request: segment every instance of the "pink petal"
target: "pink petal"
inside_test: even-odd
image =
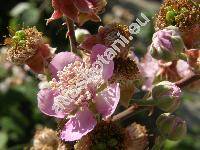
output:
[[[181,60],[180,59],[177,63],[177,67],[176,65],[177,71],[180,77],[184,78],[193,75],[191,74],[195,74],[191,71],[193,70],[191,69],[189,64],[185,61]]]
[[[93,130],[97,123],[92,113],[92,112],[87,109],[87,110],[80,111],[66,123],[64,128],[62,132],[61,133],[61,139],[67,141],[73,141],[78,140],[82,138],[82,136],[86,135],[88,133]]]
[[[60,9],[64,14],[65,15],[71,19],[77,22],[78,13],[79,13],[77,8],[75,6],[73,2],[75,0],[62,0],[60,5]]]
[[[47,24],[46,22],[47,26],[51,21],[61,18],[63,14],[61,14],[63,13],[58,10],[55,10],[52,15],[48,20],[47,18]]]
[[[101,21],[100,17],[93,12],[89,13],[79,13],[78,18],[78,22],[79,26],[81,26],[86,22],[90,20],[96,22],[100,22]]]
[[[56,19],[57,18],[59,17],[57,17],[56,18],[58,12],[60,12],[60,14],[62,14],[68,17],[73,20],[77,21],[78,11],[76,7],[74,5],[73,0],[52,0],[52,6],[54,9],[54,14],[51,16],[55,16],[55,17],[51,17],[49,21],[48,19],[48,22],[52,20],[52,18]],[[61,17],[63,16],[59,16]]]
[[[61,18],[63,14],[62,13],[60,10],[60,6],[61,4],[59,0],[52,0],[52,6],[54,9],[54,11],[52,15],[48,20],[47,18],[47,23],[46,23],[48,26],[48,23],[54,20]]]
[[[56,92],[51,90],[52,89],[42,89],[44,90],[40,90],[37,95],[38,102],[38,106],[41,112],[49,116],[53,116],[59,118],[64,118],[65,115],[63,114],[56,114],[54,110],[52,110],[53,102],[54,102],[54,98],[57,94]]]
[[[52,0],[52,7],[56,10],[60,9],[60,8],[62,4],[63,3],[59,0]]]
[[[85,0],[73,0],[73,2],[76,7],[80,12],[89,13],[90,12],[89,3]]]
[[[108,57],[104,56],[104,52],[106,51],[107,47],[103,45],[99,44],[95,44],[97,45],[93,46],[91,56],[91,62],[94,63],[96,62],[94,61],[100,61],[101,64],[102,62],[103,66],[103,76],[105,80],[107,80],[113,75],[114,67],[114,62],[112,59],[111,61],[106,58]],[[103,62],[99,60],[97,56],[99,55],[99,56],[103,56],[103,58],[110,64],[107,64]]]
[[[153,82],[155,78],[156,74],[159,70],[159,66],[158,61],[151,56],[149,52],[150,51],[148,51],[145,56],[139,64],[138,66],[141,73],[144,78],[145,76],[145,82],[142,88],[144,89],[142,90],[151,90]]]
[[[101,114],[102,114],[103,118],[106,119],[112,115],[116,109],[120,99],[120,90],[119,85],[118,83],[110,85],[107,89],[106,89],[100,93],[99,93],[97,97],[96,96],[94,100],[95,102],[97,111]]]
[[[69,64],[70,64],[76,61],[81,61],[81,59],[77,56],[74,54],[70,52],[61,52],[55,55],[55,56],[50,63],[49,68],[53,77],[53,78],[57,78],[57,72],[63,70],[63,68]]]

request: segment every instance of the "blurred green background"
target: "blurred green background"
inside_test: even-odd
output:
[[[30,146],[32,138],[36,129],[41,126],[56,127],[56,125],[53,119],[41,114],[38,109],[36,95],[37,95],[39,79],[37,78],[25,68],[21,66],[14,66],[8,62],[5,61],[5,48],[2,44],[0,47],[0,150],[19,150]],[[51,7],[51,0],[1,0],[0,11],[0,42],[3,43],[4,38],[9,36],[9,30],[16,30],[28,26],[36,26],[39,31],[43,32],[49,42],[52,46],[57,48],[57,51],[67,50],[69,46],[68,40],[65,37],[66,31],[66,27],[62,25],[62,20],[55,21],[46,26],[46,19],[49,18],[53,10]],[[145,13],[152,21],[147,26],[143,27],[140,33],[137,37],[134,37],[133,44],[134,47],[138,56],[144,55],[148,46],[151,42],[151,38],[154,32],[153,26],[153,17],[159,8],[161,2],[157,0],[108,0],[108,5],[105,11],[101,16],[103,21],[102,23],[96,23],[88,22],[82,27],[87,29],[92,33],[97,33],[98,26],[109,23],[112,21],[121,22],[128,25],[138,16],[140,16],[141,12]],[[188,121],[188,135],[181,142],[175,142],[167,141],[163,150],[200,150],[200,115],[199,117],[200,109],[200,104],[199,100],[200,94],[199,90],[191,90],[185,89],[185,93],[182,98],[184,102],[181,108],[177,113]]]

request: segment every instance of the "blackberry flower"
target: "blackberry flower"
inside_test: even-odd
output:
[[[54,78],[50,83],[51,87],[46,89],[41,90],[38,94],[38,105],[41,111],[45,114],[59,118],[65,118],[69,119],[65,125],[61,133],[61,139],[67,141],[71,141],[78,140],[89,132],[93,130],[97,123],[95,116],[101,116],[104,120],[109,118],[114,112],[118,104],[120,96],[120,91],[118,83],[107,85],[107,76],[112,76],[112,70],[105,68],[107,67],[112,69],[112,63],[107,65],[102,69],[100,68],[94,67],[90,64],[90,60],[83,60],[74,54],[69,52],[63,52],[56,55],[51,62],[50,69]],[[94,49],[95,52],[95,48],[100,49],[107,49],[103,46],[97,45]]]

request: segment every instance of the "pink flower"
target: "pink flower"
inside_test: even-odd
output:
[[[194,74],[190,66],[186,61],[180,60],[172,62],[165,62],[154,59],[150,54],[149,49],[146,54],[141,60],[138,64],[140,71],[142,75],[145,79],[144,80],[143,90],[148,90],[148,91],[152,89],[152,85],[160,81],[167,80],[173,82],[174,82],[191,75]]]
[[[41,111],[45,114],[51,116],[59,118],[63,118],[65,117],[69,119],[61,133],[62,140],[69,141],[79,140],[83,136],[85,135],[93,129],[97,123],[95,116],[100,115],[104,120],[111,116],[114,112],[116,108],[120,98],[120,90],[118,84],[107,85],[107,76],[111,76],[113,72],[106,70],[102,69],[92,65],[88,60],[83,60],[74,54],[70,52],[63,52],[56,55],[51,62],[50,69],[54,78],[50,83],[51,88],[39,91],[38,96],[38,106]],[[106,48],[101,45],[97,45],[94,49]],[[113,63],[107,64],[111,66],[114,64]],[[95,59],[93,54],[92,56],[94,60]]]
[[[142,75],[144,76],[145,80],[143,87],[144,90],[151,90],[153,83],[157,73],[158,72],[160,68],[157,60],[152,57],[149,52],[150,51],[148,51],[143,59],[139,64],[139,68]]]
[[[186,61],[180,60],[177,62],[177,71],[180,77],[184,78],[190,76],[194,74],[191,67],[190,66]]]
[[[47,23],[48,23],[53,20],[61,18],[64,15],[68,17],[76,22],[81,25],[83,25],[86,21],[91,20],[97,22],[101,20],[97,14],[101,11],[103,10],[107,3],[106,0],[52,0],[52,5],[54,9],[54,11],[50,19],[48,19]]]

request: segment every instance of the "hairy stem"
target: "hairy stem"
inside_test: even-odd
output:
[[[200,80],[200,74],[196,74],[192,75],[183,79],[182,79],[179,81],[175,82],[175,83],[178,87],[182,88],[196,81]]]
[[[133,99],[128,102],[131,104],[135,104],[143,106],[150,106],[153,105],[151,106],[156,105],[157,100],[152,99],[146,100],[148,99]]]
[[[117,121],[129,115],[137,110],[138,110],[139,107],[137,105],[133,105],[131,106],[124,111],[112,117],[112,121]]]
[[[122,112],[114,116],[113,115],[112,121],[116,121],[120,120],[133,113],[139,110],[141,107],[141,106],[145,107],[144,106],[148,107],[152,105],[155,105],[156,100],[132,100],[130,101],[133,105],[128,108]],[[200,80],[200,74],[197,74],[190,76],[179,81],[175,82],[175,84],[181,88],[183,88],[183,87],[188,85],[195,81]]]
[[[117,121],[122,119],[135,112],[145,108],[147,107],[151,107],[155,105],[156,104],[156,100],[150,99],[151,100],[142,99],[138,100],[132,99],[134,100],[130,100],[130,104],[132,104],[131,106],[122,112],[114,116],[113,115],[112,121]]]
[[[77,53],[77,44],[75,36],[75,31],[74,33],[75,27],[74,29],[74,24],[73,20],[72,20],[68,18],[67,17],[67,21],[66,21],[68,29],[68,34],[67,35],[69,36],[70,44],[71,52],[76,53]]]

